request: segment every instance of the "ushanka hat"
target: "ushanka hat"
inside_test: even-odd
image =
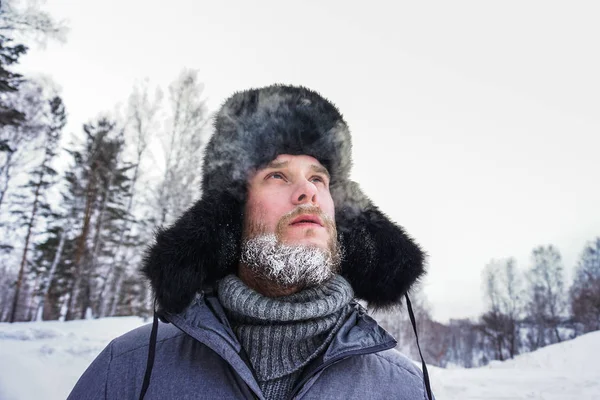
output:
[[[411,286],[424,272],[424,253],[402,228],[384,215],[349,177],[351,166],[351,138],[348,126],[335,106],[317,93],[303,87],[275,85],[239,92],[227,99],[215,117],[213,134],[205,150],[202,172],[202,197],[170,227],[158,231],[155,242],[147,251],[142,271],[150,280],[161,312],[177,313],[183,310],[192,300],[197,292],[214,286],[219,279],[236,271],[239,259],[244,207],[247,194],[247,181],[252,172],[267,164],[281,154],[312,156],[326,167],[331,177],[330,190],[335,206],[335,216],[339,240],[344,250],[340,273],[350,282],[357,297],[376,307],[387,307],[398,303]]]

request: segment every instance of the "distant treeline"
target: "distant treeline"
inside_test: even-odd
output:
[[[571,339],[581,334],[600,329],[600,237],[596,237],[585,246],[574,269],[574,280],[568,285],[565,281],[564,268],[559,250],[554,245],[540,246],[532,250],[530,267],[526,270],[517,269],[515,259],[493,260],[484,267],[482,280],[487,310],[476,320],[465,319],[451,320],[447,325],[432,320],[427,301],[421,290],[412,294],[419,331],[419,339],[427,363],[443,367],[451,365],[466,367],[475,367],[485,365],[493,360],[505,360],[548,345]],[[411,326],[404,308],[374,315],[399,341],[399,348],[415,359],[420,359]]]

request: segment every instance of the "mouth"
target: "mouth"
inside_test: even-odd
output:
[[[323,223],[320,218],[316,215],[312,214],[305,214],[297,217],[289,224],[292,226],[318,226],[323,227]]]

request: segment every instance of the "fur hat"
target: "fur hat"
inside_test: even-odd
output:
[[[236,93],[227,100],[216,115],[214,123],[215,131],[205,150],[202,174],[202,197],[170,227],[158,230],[155,242],[146,253],[142,270],[152,284],[160,310],[172,313],[181,312],[192,300],[196,292],[214,286],[217,280],[236,271],[239,258],[244,206],[247,192],[247,180],[251,172],[267,164],[280,154],[311,155],[326,167],[331,177],[330,188],[335,207],[335,216],[339,240],[344,250],[340,273],[352,284],[356,296],[377,307],[385,307],[397,304],[415,281],[424,274],[424,254],[417,244],[397,225],[381,212],[349,177],[351,165],[351,138],[347,124],[335,106],[315,92],[302,87],[275,85]]]

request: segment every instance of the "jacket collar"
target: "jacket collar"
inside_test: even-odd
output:
[[[164,314],[165,319],[172,323],[185,333],[213,350],[231,366],[257,395],[262,398],[261,390],[248,363],[244,361],[244,353],[241,345],[230,325],[223,308],[214,293],[200,293],[190,305],[182,312],[178,314]],[[359,303],[353,302],[354,310],[340,329],[323,355],[306,367],[303,377],[307,378],[332,362],[356,354],[367,354],[395,347],[397,342],[391,335],[378,325],[375,320],[366,314],[366,310]]]
[[[249,363],[244,361],[242,347],[230,326],[224,311],[216,296],[200,293],[190,305],[182,312],[178,314],[165,313],[163,318],[172,323],[182,331],[191,337],[207,346],[216,353],[233,368],[249,387],[260,399],[264,398]]]

